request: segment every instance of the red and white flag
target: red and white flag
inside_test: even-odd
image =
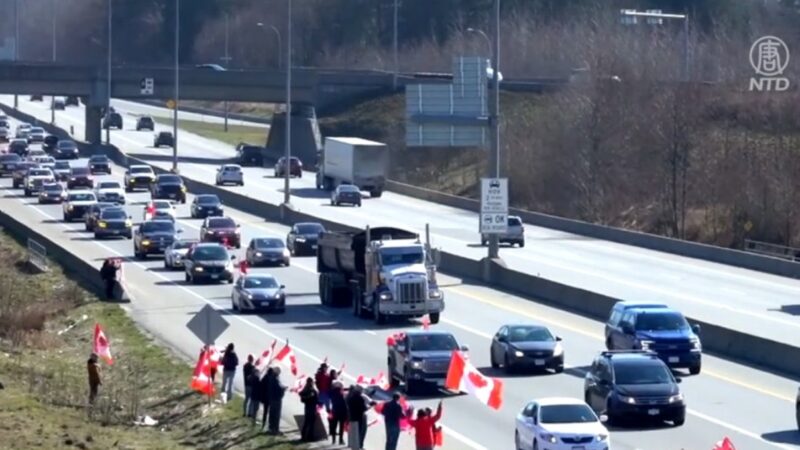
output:
[[[387,346],[395,346],[397,342],[405,338],[405,333],[403,332],[396,332],[389,336],[386,341]]]
[[[474,396],[483,403],[497,411],[502,406],[503,388],[502,380],[488,377],[479,372],[459,351],[454,351],[452,355],[445,384],[446,389],[456,392],[465,392]]]
[[[423,330],[428,330],[430,326],[430,318],[429,314],[425,314],[424,316],[423,314],[421,321]]]
[[[717,442],[713,450],[736,450],[736,449],[731,440],[727,437],[726,437],[722,440]]]
[[[291,373],[296,376],[298,373],[297,362],[295,354],[293,350],[287,341],[283,348],[276,354],[274,359],[287,366],[287,361],[290,368]]]
[[[256,370],[263,371],[270,364],[274,355],[274,351],[278,340],[273,340],[273,341],[269,348],[263,351],[261,355],[256,359],[255,366]]]
[[[108,365],[113,364],[113,359],[111,355],[110,348],[110,344],[107,338],[100,325],[96,322],[94,333],[93,348],[93,352],[105,360]]]
[[[212,345],[208,347],[207,352],[208,366],[209,364],[210,369],[216,370],[218,368],[221,357],[221,353],[217,347]]]
[[[247,275],[249,266],[248,267],[248,263],[246,259],[244,259],[239,262],[239,272],[243,275]]]
[[[212,350],[209,349],[202,352],[195,367],[190,385],[192,389],[206,395],[211,396],[214,394],[214,386],[211,377],[211,358]]]
[[[298,393],[304,388],[307,377],[305,375],[301,375],[296,378],[296,379],[293,386],[290,388],[290,392],[297,393]]]

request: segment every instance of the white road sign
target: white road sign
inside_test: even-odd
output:
[[[140,82],[140,91],[141,95],[154,95],[154,78],[143,78]]]
[[[480,232],[486,234],[502,234],[507,232],[508,204],[508,180],[505,178],[483,178],[481,181],[481,203],[480,226]]]

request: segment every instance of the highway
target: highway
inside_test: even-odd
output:
[[[362,374],[372,377],[385,370],[385,338],[395,330],[420,327],[417,322],[400,323],[378,328],[371,322],[354,319],[348,311],[321,308],[317,294],[314,258],[294,258],[289,268],[258,268],[253,271],[273,273],[288,289],[287,313],[283,315],[235,315],[229,312],[231,285],[185,285],[182,273],[163,270],[162,260],[133,261],[131,240],[96,240],[83,230],[83,223],[61,224],[61,206],[38,206],[33,199],[20,198],[20,191],[9,189],[10,179],[0,179],[0,208],[59,243],[64,248],[99,267],[105,256],[125,257],[124,276],[133,301],[126,306],[135,320],[164,343],[190,358],[196,357],[200,343],[183,325],[206,303],[223,311],[231,326],[216,343],[235,342],[240,356],[264,349],[274,339],[289,339],[298,355],[301,373],[311,373],[325,356],[334,367],[345,362],[349,378]],[[546,396],[582,396],[582,372],[602,347],[602,324],[572,314],[449,277],[443,277],[448,304],[442,322],[434,328],[453,332],[461,343],[470,346],[470,359],[487,374],[504,378],[504,407],[499,411],[490,410],[468,396],[446,397],[444,412],[446,449],[512,449],[514,416],[529,399]],[[710,449],[714,442],[728,435],[740,449],[800,449],[794,418],[795,381],[707,356],[703,375],[685,378],[681,386],[690,409],[684,427],[656,426],[612,429],[613,449],[679,450]],[[489,369],[488,350],[491,335],[505,322],[541,322],[564,339],[567,369],[562,375],[507,376]],[[242,224],[243,243],[256,236],[285,236],[288,228],[226,207],[226,213]],[[197,236],[200,220],[188,220],[188,206],[180,205],[179,223],[186,237]],[[127,209],[137,223],[142,217],[142,204],[150,198],[145,192],[130,195]],[[381,447],[382,427],[371,428],[367,448]],[[434,406],[439,396],[411,400],[415,406]],[[411,448],[412,437],[403,436],[403,449]],[[114,167],[114,179],[120,179],[122,168]],[[287,396],[286,405],[296,403],[293,396]],[[113,330],[108,330],[113,344]]]
[[[565,233],[526,224],[526,248],[502,248],[501,256],[510,268],[617,298],[662,301],[697,319],[793,345],[798,345],[797,333],[800,329],[800,318],[790,313],[800,291],[800,281],[733,267]],[[305,172],[303,179],[292,179],[292,203],[301,210],[331,220],[343,221],[355,226],[371,225],[390,224],[420,231],[430,222],[433,244],[450,252],[475,259],[485,257],[486,249],[478,245],[477,214],[388,192],[380,199],[366,199],[363,209],[333,208],[328,205],[328,194],[315,190],[313,173]],[[112,142],[128,154],[144,158],[153,164],[166,168],[171,167],[172,148],[153,149],[151,133],[131,131],[137,115],[167,110],[116,99],[113,104],[125,117],[125,131],[112,131]],[[179,137],[180,171],[186,177],[211,182],[219,161],[235,155],[232,147],[182,131]],[[283,201],[283,180],[272,178],[272,169],[245,168],[246,186],[227,188],[277,204]],[[56,124],[67,129],[73,125],[77,138],[83,138],[83,108],[69,108],[56,114]],[[32,103],[21,97],[20,109],[43,120],[50,120],[49,103]],[[181,119],[219,121],[219,118],[180,112]],[[11,104],[11,96],[0,96],[0,102]],[[157,129],[172,129],[159,125]]]

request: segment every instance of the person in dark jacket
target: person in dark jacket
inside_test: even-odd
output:
[[[222,385],[221,389],[226,395],[226,401],[230,401],[232,397],[235,374],[239,363],[238,357],[234,350],[234,343],[229,343],[222,358],[223,374]]]
[[[405,415],[402,407],[400,404],[400,396],[398,393],[394,393],[391,401],[384,404],[381,414],[383,415],[386,429],[386,450],[396,450],[397,448],[400,432],[400,421]]]
[[[331,376],[328,371],[328,367],[326,363],[322,363],[317,372],[314,380],[319,393],[319,402],[328,412],[330,409],[330,397],[329,393],[332,380]]]
[[[363,390],[358,384],[351,387],[346,399],[348,410],[349,430],[348,432],[349,448],[353,450],[358,450],[363,449],[367,430],[367,420],[366,413],[374,403],[369,400],[363,392]]]
[[[252,412],[252,404],[257,404],[257,400],[255,400],[253,393],[253,375],[255,371],[254,361],[254,357],[252,354],[248,354],[246,363],[243,367],[243,380],[245,388],[245,395],[243,405],[243,417],[249,417],[253,416]]]
[[[93,405],[97,396],[99,387],[102,384],[99,371],[97,354],[92,353],[87,361],[88,381],[90,389],[89,398],[89,404]]]
[[[107,300],[114,300],[114,288],[116,283],[118,266],[116,262],[111,258],[109,258],[104,261],[102,268],[101,266],[100,274],[105,286],[105,293]]]
[[[333,382],[330,393],[331,401],[331,410],[329,414],[329,432],[331,439],[331,444],[335,446],[337,435],[339,445],[344,445],[343,437],[345,424],[348,418],[347,404],[345,398],[343,390],[343,384],[338,380]]]
[[[271,367],[267,369],[266,374],[260,379],[258,386],[259,396],[258,397],[263,409],[262,416],[262,427],[266,432],[268,425],[268,415],[270,403],[270,385],[274,376],[274,369]]]
[[[314,431],[316,422],[317,408],[319,401],[319,395],[314,386],[314,380],[309,377],[306,381],[304,388],[299,393],[300,399],[304,406],[304,414],[303,423],[301,431],[301,440],[304,442],[311,442],[315,441],[314,436]]]
[[[281,383],[280,376],[281,371],[280,367],[274,367],[274,375],[271,379],[268,387],[269,391],[269,422],[268,433],[274,435],[278,435],[282,434],[279,429],[282,406],[282,401],[287,387]]]

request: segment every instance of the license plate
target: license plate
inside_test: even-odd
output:
[[[213,279],[218,279],[219,277],[219,275],[217,274],[212,274],[211,277]]]
[[[317,249],[317,245],[312,245],[312,249],[315,250]]]
[[[112,234],[116,234],[115,235],[120,233],[120,231],[118,230],[112,230]]]
[[[534,363],[538,366],[541,366],[545,364],[545,360],[543,359],[535,359]]]
[[[679,357],[675,356],[672,356],[668,358],[668,362],[671,363],[677,363],[680,361]]]
[[[176,196],[176,194],[172,193],[173,194],[169,194],[170,199],[171,198],[175,198]]]
[[[648,412],[649,415],[654,416],[659,415],[660,411],[661,410],[657,409],[653,408],[655,409],[649,409]]]

